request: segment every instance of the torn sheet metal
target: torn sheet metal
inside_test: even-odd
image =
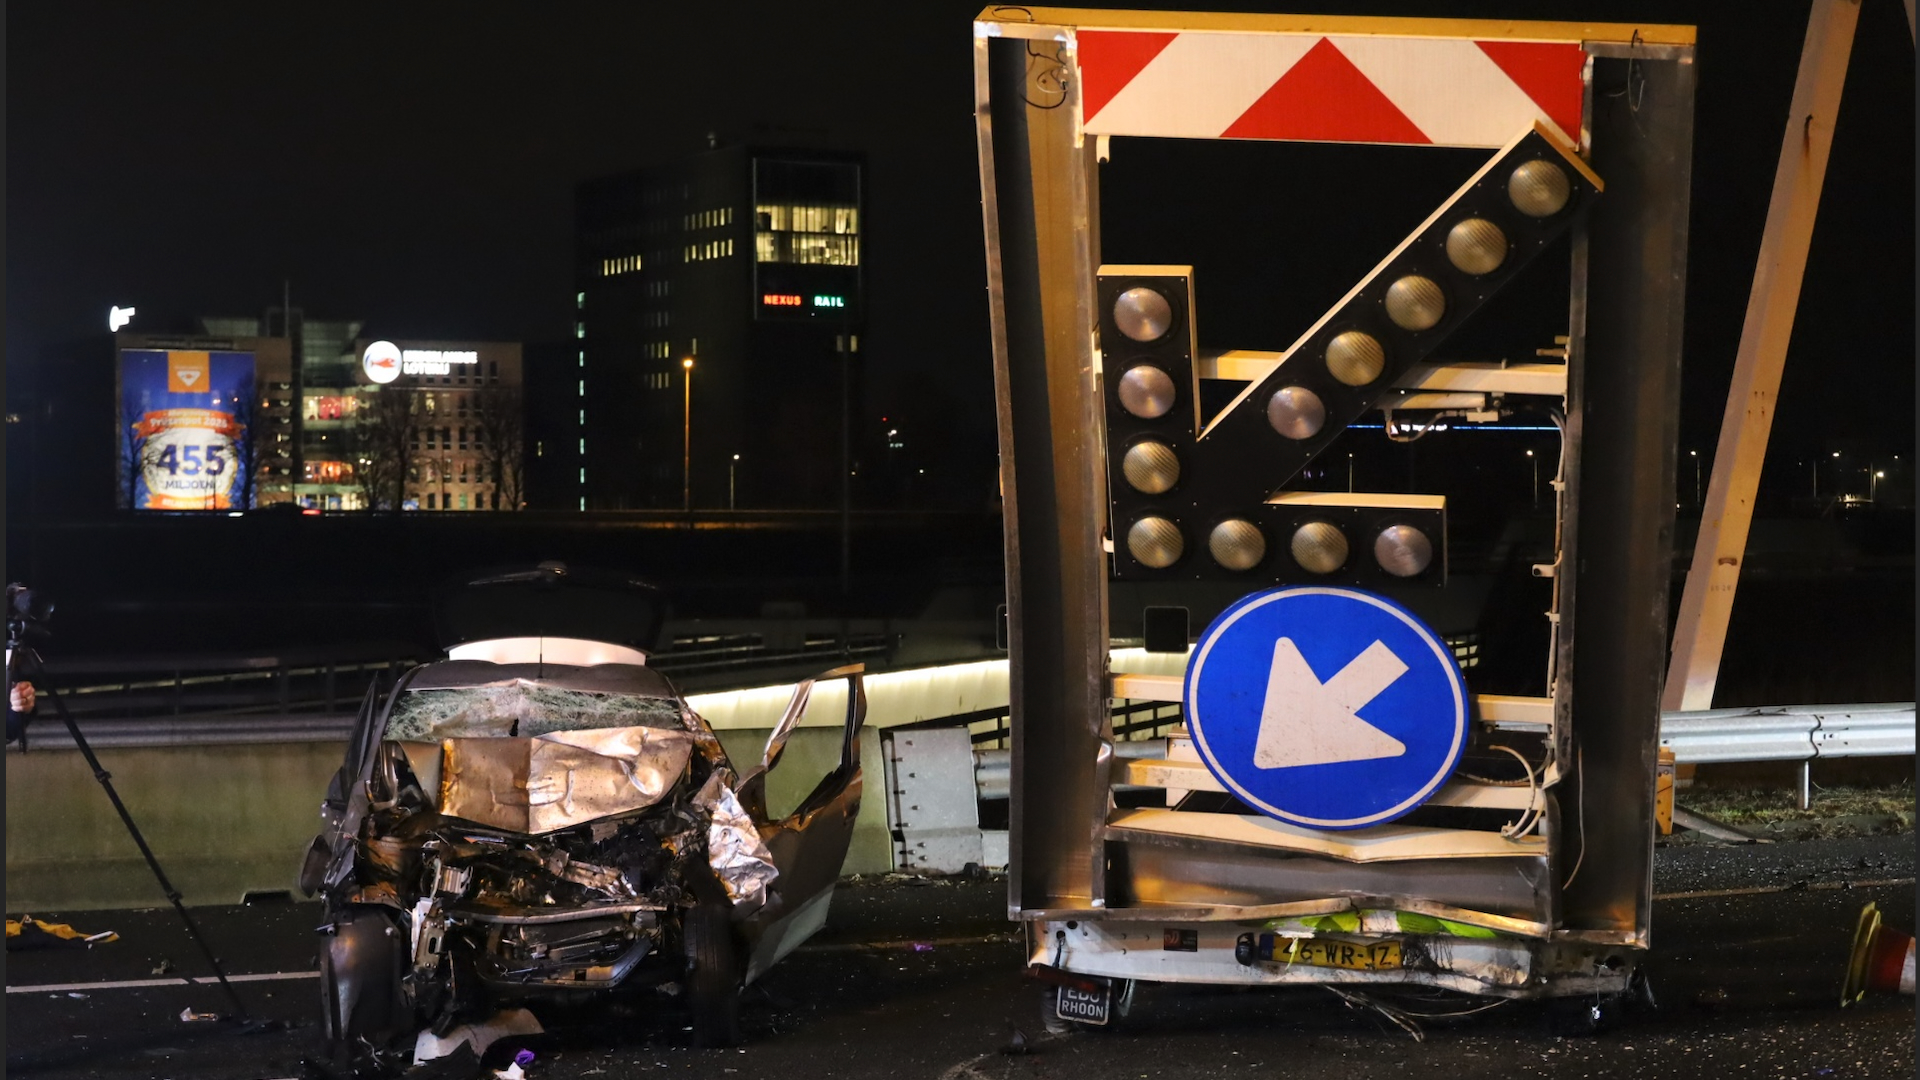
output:
[[[778,875],[772,856],[754,823],[726,783],[728,773],[716,770],[694,799],[695,804],[711,813],[708,833],[708,860],[737,909],[757,907],[765,901],[768,888]]]
[[[639,726],[555,732],[533,738],[451,738],[444,740],[441,770],[440,811],[444,815],[520,833],[538,835],[650,806],[659,801],[686,770],[694,747],[694,737],[686,731]]]

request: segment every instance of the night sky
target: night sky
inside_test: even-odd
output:
[[[571,302],[571,194],[576,181],[699,150],[708,136],[859,149],[868,155],[869,360],[876,408],[946,409],[991,464],[991,375],[972,94],[970,21],[979,3],[572,5],[87,3],[65,0],[8,5],[7,367],[21,374],[50,346],[103,332],[109,304],[137,305],[136,330],[186,330],[194,314],[254,314],[279,301],[283,279],[311,318],[361,318],[379,336],[537,341],[563,336]],[[1914,50],[1898,0],[1865,0],[1775,435],[1776,457],[1809,448],[1905,454],[1914,440]],[[1685,22],[1701,25],[1683,444],[1710,451],[1734,357],[1806,19],[1806,3],[1511,2],[1349,5],[1345,13]],[[1334,196],[1314,216],[1364,215],[1367,208]],[[1203,281],[1260,271],[1216,261]],[[1286,341],[1208,341],[1224,347],[1277,347]],[[1368,267],[1392,242],[1353,258]],[[1278,237],[1274,258],[1299,257]]]

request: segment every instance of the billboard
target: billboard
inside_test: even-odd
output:
[[[254,419],[255,361],[251,352],[176,350],[123,350],[120,362],[119,464],[122,506],[148,510],[223,510],[245,508],[252,503],[252,441],[248,435]]]

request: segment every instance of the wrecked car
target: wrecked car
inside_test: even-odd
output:
[[[442,659],[406,671],[383,699],[370,687],[348,753],[322,804],[325,829],[309,849],[301,887],[325,899],[320,961],[323,1032],[331,1045],[381,1053],[427,1031],[439,1035],[508,1005],[652,986],[678,994],[690,1010],[695,1043],[713,1046],[737,1042],[739,990],[822,926],[850,841],[861,792],[859,732],[865,713],[862,665],[837,668],[817,678],[850,680],[839,762],[792,813],[776,819],[767,814],[765,783],[806,708],[816,679],[798,683],[756,766],[737,772],[710,728],[639,648],[545,634],[464,641]]]

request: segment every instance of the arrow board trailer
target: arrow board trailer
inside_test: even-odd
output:
[[[1592,1020],[1632,988],[1649,943],[1659,696],[1663,674],[1690,173],[1694,39],[1692,27],[992,7],[975,21],[975,81],[1004,504],[1011,670],[1010,916],[1027,925],[1032,971],[1055,984],[1059,1018],[1099,1024],[1126,1008],[1136,981],[1435,987],[1498,999],[1549,998]],[[1449,548],[1448,533],[1489,538],[1477,492],[1421,490],[1409,455],[1404,485],[1355,486],[1355,451],[1451,426],[1483,431],[1428,443],[1441,462],[1490,430],[1532,430],[1549,465],[1531,622],[1533,695],[1499,694],[1434,625],[1460,630],[1485,603],[1488,576]],[[1277,222],[1380,228],[1394,184],[1414,226],[1359,253],[1266,241],[1316,308],[1239,281],[1258,260],[1215,258],[1170,207],[1186,196],[1243,243]],[[1165,761],[1116,754],[1115,700],[1178,703]],[[1158,676],[1109,670],[1112,644],[1142,631],[1151,649],[1188,651]],[[1197,303],[1196,266],[1223,302],[1208,320],[1245,340],[1207,339]],[[1303,155],[1227,185],[1219,183],[1247,153]],[[1333,183],[1309,183],[1314,154],[1336,155]],[[1198,168],[1156,168],[1175,148]]]

